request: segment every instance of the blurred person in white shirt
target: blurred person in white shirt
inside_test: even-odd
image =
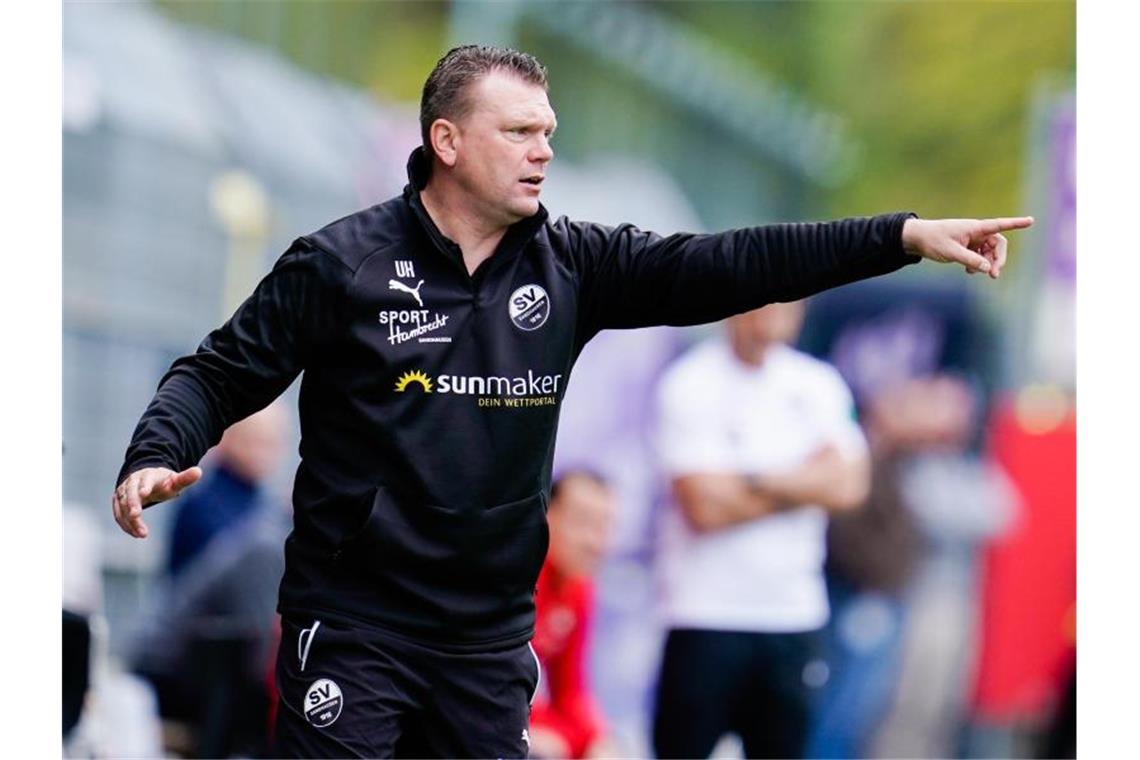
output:
[[[820,632],[829,614],[823,569],[828,514],[858,508],[870,488],[867,446],[855,418],[852,396],[835,368],[790,347],[802,325],[803,305],[798,303],[770,305],[726,320],[726,337],[699,344],[667,371],[659,388],[657,442],[663,470],[670,479],[675,506],[665,514],[660,557],[663,616],[668,631],[657,690],[653,738],[657,757],[707,757],[724,734],[738,734],[747,757],[796,757],[802,755],[813,693],[828,679]]]

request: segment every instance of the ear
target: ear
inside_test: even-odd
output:
[[[443,164],[452,168],[456,164],[458,144],[460,137],[457,125],[447,119],[439,118],[432,123],[429,131],[429,135],[434,153]]]

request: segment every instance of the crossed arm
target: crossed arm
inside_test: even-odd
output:
[[[688,524],[698,532],[709,532],[805,505],[818,505],[830,512],[841,512],[859,507],[866,498],[870,487],[870,466],[867,456],[845,457],[833,446],[827,445],[817,450],[805,463],[786,471],[758,478],[732,473],[698,473],[676,477],[673,482],[674,492]]]

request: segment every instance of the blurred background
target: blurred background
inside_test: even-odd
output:
[[[1072,755],[1075,712],[1075,4],[1070,2],[502,2],[70,2],[64,4],[63,249],[64,735],[71,756],[255,756],[272,703],[268,680],[276,588],[297,439],[294,385],[275,410],[208,455],[204,499],[226,505],[212,525],[194,524],[189,503],[149,510],[150,540],[131,541],[112,522],[107,503],[132,429],[167,367],[228,316],[295,237],[401,192],[407,155],[418,142],[419,89],[438,58],[452,45],[473,42],[518,46],[547,64],[559,129],[543,202],[555,216],[634,224],[662,233],[912,210],[925,217],[1032,214],[1036,227],[1012,236],[1009,266],[997,283],[926,265],[812,298],[798,347],[834,364],[851,388],[864,425],[886,389],[950,376],[966,391],[967,432],[951,450],[908,440],[894,493],[917,536],[917,560],[883,614],[857,614],[839,629],[853,651],[886,653],[879,708],[858,727],[859,741],[826,757],[1023,757]],[[648,757],[651,702],[663,637],[654,606],[659,524],[670,498],[651,443],[656,380],[677,357],[719,327],[603,333],[583,353],[567,392],[555,468],[591,467],[615,485],[620,501],[599,575],[590,664],[592,688],[622,755]],[[234,534],[228,521],[254,505],[271,517],[256,530]],[[740,756],[730,736],[715,754]]]

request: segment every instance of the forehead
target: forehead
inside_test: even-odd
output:
[[[586,477],[568,476],[560,488],[558,501],[563,508],[569,507],[568,511],[572,512],[577,516],[606,517],[612,508],[613,495],[609,488]]]
[[[507,72],[493,71],[480,79],[473,85],[469,94],[472,114],[480,114],[498,119],[553,122],[556,118],[544,87],[526,81],[520,77]]]

